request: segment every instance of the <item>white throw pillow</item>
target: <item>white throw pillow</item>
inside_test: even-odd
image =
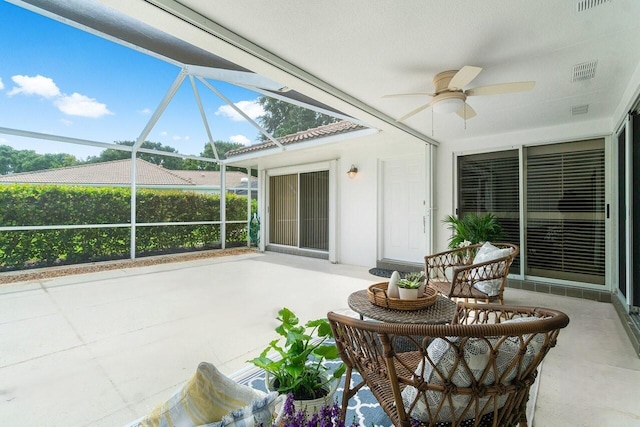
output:
[[[506,248],[500,249],[494,246],[490,242],[486,242],[478,251],[473,261],[474,264],[482,263],[495,260],[511,254],[512,250],[511,248]],[[489,296],[494,296],[499,295],[502,284],[502,279],[492,279],[490,280],[479,281],[474,284],[474,287]],[[472,269],[470,273],[472,278],[475,274],[480,274],[478,269]],[[500,268],[503,272],[506,266],[503,262]]]
[[[507,337],[498,347],[498,356],[496,360],[497,376],[502,379],[502,384],[509,384],[519,373],[527,370],[539,352],[546,338],[546,334],[542,333],[538,333],[531,339],[531,334],[523,335],[522,338],[527,344],[524,354],[519,365],[510,366],[520,350],[521,341],[519,336]],[[528,322],[540,320],[540,318],[533,316],[528,317],[517,317],[501,322],[502,324]],[[495,380],[494,372],[490,372],[486,379],[485,384],[488,385],[492,384]],[[494,348],[498,342],[498,337],[492,337],[489,341]]]
[[[241,425],[248,427],[262,423],[269,425],[274,412],[278,394],[274,392],[268,395],[262,391],[240,384],[225,376],[213,364],[202,362],[198,367],[196,372],[188,382],[177,391],[165,402],[157,406],[147,415],[127,425],[127,427],[193,427],[215,423],[216,427],[220,426],[235,425],[235,421],[245,421]]]
[[[538,333],[533,336],[530,340],[531,334],[525,335],[524,338],[525,340],[529,340],[528,347],[530,347],[534,354],[538,353],[542,347],[546,338],[546,334],[542,333]],[[515,323],[530,322],[544,319],[534,316],[528,316],[526,317],[515,317],[501,323]]]
[[[507,337],[500,343],[500,337],[489,337],[488,342],[481,338],[468,338],[463,347],[465,364],[461,363],[453,370],[455,356],[461,341],[460,337],[436,338],[427,348],[427,354],[434,364],[421,362],[415,372],[415,376],[422,376],[427,383],[442,384],[449,378],[452,383],[460,387],[468,387],[473,383],[469,371],[477,381],[489,363],[492,348],[497,348],[498,352],[495,362],[490,368],[482,384],[489,386],[494,384],[499,379],[502,384],[509,385],[519,372],[526,370],[531,364],[544,342],[546,334],[538,333],[529,341],[530,334],[523,337],[528,342],[521,363],[513,363],[520,351],[520,336]],[[443,396],[440,392],[428,391],[421,397],[415,406],[411,416],[417,420],[426,422],[430,421],[429,415],[439,406]],[[452,396],[451,403],[445,401],[436,421],[441,422],[452,422],[451,411],[458,417],[469,403],[471,396]],[[419,392],[414,386],[407,386],[402,393],[403,403],[407,409]],[[500,323],[513,323],[535,321],[538,317],[519,317]],[[497,398],[497,407],[502,408],[508,399],[506,395]],[[478,399],[478,407],[483,408],[489,398]],[[494,405],[490,403],[484,408],[486,413],[493,410]],[[473,418],[473,409],[471,409],[469,418]]]
[[[422,376],[426,382],[434,384],[442,384],[449,381],[460,387],[469,387],[472,383],[471,373],[476,381],[480,378],[490,359],[490,348],[482,338],[468,338],[463,346],[465,363],[459,363],[454,371],[454,363],[456,359],[456,353],[461,341],[459,337],[451,337],[446,339],[437,338],[427,346],[427,353],[433,364],[426,362],[421,362],[415,372],[415,376]],[[433,391],[427,391],[425,394],[426,398],[421,397],[414,408],[411,416],[417,420],[426,422],[430,421],[429,413],[435,411],[442,401],[443,394]],[[445,400],[437,418],[437,422],[448,422],[452,421],[451,411],[458,417],[469,403],[471,396],[456,395],[451,398],[451,405]],[[402,396],[405,407],[409,407],[418,394],[418,390],[412,386],[408,386],[402,391]],[[481,407],[486,403],[487,399],[479,399]],[[473,417],[473,410],[470,411],[469,419]]]

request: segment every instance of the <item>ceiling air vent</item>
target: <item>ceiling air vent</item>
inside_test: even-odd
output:
[[[571,107],[571,112],[572,116],[580,115],[589,113],[588,112],[589,106],[589,104],[585,104],[581,105],[576,105]]]
[[[585,11],[607,3],[611,3],[611,0],[578,0],[576,4],[576,8],[577,12],[583,12]]]
[[[583,63],[574,65],[573,69],[572,82],[582,81],[594,78],[597,64],[597,61],[592,61]]]

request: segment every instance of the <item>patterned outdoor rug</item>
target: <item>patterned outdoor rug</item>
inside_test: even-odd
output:
[[[393,427],[391,421],[382,409],[366,384],[350,399],[345,420],[347,427],[353,424],[363,427]],[[265,375],[263,370],[251,365],[230,376],[237,382],[266,392]],[[538,379],[531,387],[529,398],[527,403],[526,414],[529,426],[533,426],[535,408],[537,401],[538,390],[543,362],[538,366]],[[334,401],[341,405],[344,386],[345,376],[343,376],[334,396]],[[341,364],[340,360],[326,360],[322,363],[331,371]],[[352,370],[351,387],[358,383],[363,379],[356,370]],[[491,426],[490,418],[480,422],[479,427]],[[467,420],[462,423],[463,427],[473,426],[473,421]],[[438,426],[450,426],[450,423],[438,423]],[[328,344],[333,340],[327,340]]]
[[[346,416],[346,424],[350,426],[353,421],[357,425],[364,427],[393,427],[392,423],[381,408],[377,401],[371,393],[368,387],[365,386],[350,400]],[[233,379],[242,384],[246,384],[253,388],[266,391],[264,371],[260,369],[251,367],[232,376]],[[342,395],[344,388],[344,376],[334,396],[334,400],[340,405],[342,401]],[[358,383],[361,379],[360,375],[354,370],[351,380],[353,385]],[[337,361],[325,361],[326,366],[337,365],[341,362]]]

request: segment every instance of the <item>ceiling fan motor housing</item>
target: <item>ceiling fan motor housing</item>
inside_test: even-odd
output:
[[[449,91],[448,86],[451,80],[456,74],[459,70],[452,70],[448,71],[444,71],[439,73],[433,77],[433,85],[435,89],[435,93],[438,94],[444,91]]]

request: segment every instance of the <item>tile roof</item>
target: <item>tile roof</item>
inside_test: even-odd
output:
[[[220,186],[220,178],[221,176],[219,171],[180,170],[173,170],[174,173],[187,180],[195,185],[199,185]],[[243,182],[243,178],[247,178],[247,174],[237,171],[226,171],[226,188],[242,187],[246,187],[246,181]],[[257,182],[257,177],[251,177],[252,182]]]
[[[4,175],[0,175],[0,183],[31,183],[54,184],[82,184],[105,185],[129,185],[131,174],[131,159],[113,161],[38,171]],[[138,185],[206,186],[220,186],[220,171],[212,171],[169,170],[141,159],[137,159],[136,177]],[[246,174],[235,171],[229,171],[226,175],[226,184],[227,188],[246,186],[242,181]],[[252,177],[252,181],[257,179]]]
[[[368,127],[347,121],[340,121],[334,123],[314,128],[277,138],[278,141],[285,146],[330,136],[366,129]],[[244,154],[251,153],[276,147],[277,145],[271,140],[261,143],[248,146],[227,152],[226,155],[227,158]]]

